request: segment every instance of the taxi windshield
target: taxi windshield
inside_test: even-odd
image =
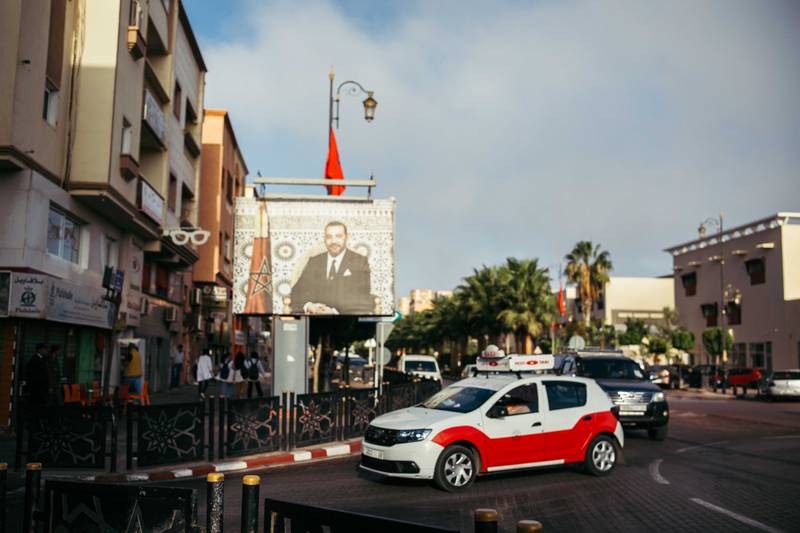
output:
[[[437,393],[422,404],[424,408],[466,413],[474,410],[484,403],[495,391],[488,389],[473,387],[450,386]]]
[[[595,359],[586,358],[581,361],[581,375],[585,377],[597,379],[623,379],[644,380],[645,376],[638,364],[631,360],[623,359],[603,359],[599,358]]]

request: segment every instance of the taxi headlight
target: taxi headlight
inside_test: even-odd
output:
[[[394,441],[395,439],[395,443],[399,443],[416,442],[424,440],[430,435],[431,431],[430,429],[415,429],[411,430],[402,430],[396,431]]]
[[[663,392],[657,392],[651,397],[651,402],[663,402],[665,401],[665,397]]]

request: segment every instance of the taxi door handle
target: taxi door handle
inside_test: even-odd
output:
[[[536,422],[534,423],[533,423],[531,427],[541,427],[541,422]]]
[[[592,416],[590,415],[585,415],[582,420],[584,421],[588,421],[592,420]]]

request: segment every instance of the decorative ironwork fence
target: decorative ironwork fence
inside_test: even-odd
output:
[[[267,398],[232,400],[220,398],[218,414],[219,430],[219,458],[275,451],[282,447],[284,433],[281,429],[283,412],[282,405],[286,405],[288,394],[281,397],[276,396]]]
[[[117,451],[117,416],[111,407],[85,407],[68,405],[57,407],[42,407],[22,406],[18,411],[16,459],[16,468],[20,467],[24,454],[26,462],[41,462],[44,467],[57,468],[106,469],[106,459],[109,459],[111,472],[116,471]]]
[[[144,406],[132,406],[133,411],[127,417],[127,469],[131,470],[133,466],[133,459],[137,458],[137,467],[174,464],[204,459],[209,440],[207,433],[207,426],[205,402],[171,404]]]
[[[359,390],[350,390],[345,393],[345,411],[343,425],[343,438],[351,438],[361,434],[365,431],[370,421],[381,413],[381,404],[379,395],[377,389],[363,389]]]
[[[340,419],[343,413],[343,402],[344,394],[340,391],[306,394],[298,394],[290,393],[290,414],[288,420],[289,426],[290,446],[299,447],[338,440],[340,433]]]

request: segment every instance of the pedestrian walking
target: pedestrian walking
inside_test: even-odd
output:
[[[213,363],[211,358],[207,351],[204,351],[200,356],[197,362],[197,369],[196,378],[198,385],[198,391],[201,399],[205,399],[205,394],[210,380],[214,377],[213,368]]]
[[[40,343],[36,345],[34,356],[27,363],[25,370],[25,388],[29,401],[32,405],[41,406],[47,405],[50,392],[47,355],[45,353],[46,348],[44,343]]]
[[[123,383],[128,384],[129,388],[129,392],[140,393],[142,389],[141,383],[142,375],[142,365],[141,356],[137,346],[131,345],[130,348],[128,361],[123,370]]]
[[[247,399],[252,397],[253,388],[257,391],[259,398],[263,397],[263,393],[260,382],[260,377],[265,371],[257,352],[253,351],[250,356],[245,362],[245,369],[244,374],[247,380]]]
[[[173,360],[171,382],[171,387],[174,388],[178,387],[180,384],[180,379],[183,368],[185,354],[184,353],[184,349],[182,344],[179,344],[173,354]]]
[[[241,350],[236,353],[234,360],[234,365],[236,369],[241,373],[242,380],[235,384],[235,396],[238,398],[242,398],[244,397],[246,382],[245,363],[247,359],[244,354]]]
[[[222,396],[229,398],[234,398],[234,386],[244,382],[241,371],[236,368],[234,355],[230,353],[221,366],[216,378],[222,385]]]

